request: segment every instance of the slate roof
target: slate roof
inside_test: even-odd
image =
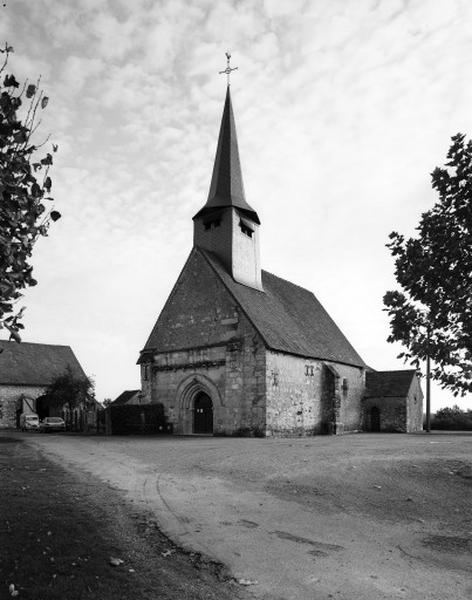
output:
[[[395,371],[375,371],[367,372],[366,377],[366,388],[365,397],[406,397],[410,388],[413,379],[416,375],[416,370],[397,370]]]
[[[228,85],[220,129],[217,148],[209,194],[206,204],[193,218],[199,217],[224,207],[236,207],[258,224],[260,224],[257,212],[246,202],[239,154],[237,138],[229,86]]]
[[[130,399],[132,399],[135,395],[140,393],[141,390],[126,390],[119,395],[110,405],[117,406],[126,405]]]
[[[362,367],[367,366],[312,292],[263,270],[262,277],[263,292],[235,282],[215,255],[197,248],[196,252],[200,251],[262,337],[269,348],[283,352]]]
[[[0,384],[23,385],[36,385],[40,386],[49,385],[53,379],[65,372],[69,366],[76,377],[85,379],[86,376],[70,346],[44,344],[23,342],[19,343],[12,341],[0,340]]]

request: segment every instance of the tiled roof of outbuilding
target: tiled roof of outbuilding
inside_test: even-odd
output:
[[[49,385],[56,377],[61,375],[70,367],[74,375],[79,378],[85,378],[86,376],[71,348],[67,346],[33,343],[23,342],[19,343],[12,341],[0,340],[0,384],[23,385]]]
[[[262,270],[263,292],[235,282],[215,256],[208,252],[196,249],[202,253],[262,337],[269,348],[283,352],[362,367],[367,366],[312,292]]]
[[[114,406],[126,405],[129,400],[135,396],[135,395],[140,393],[140,390],[127,390],[123,392],[110,404]]]
[[[395,371],[375,371],[367,372],[366,377],[366,388],[365,397],[406,397],[409,391],[413,379],[416,375],[416,370],[397,370]]]

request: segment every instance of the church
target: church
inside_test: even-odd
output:
[[[306,436],[325,433],[338,434],[363,430],[386,431],[416,431],[422,429],[422,394],[417,374],[413,371],[376,372],[368,367],[312,292],[261,269],[259,249],[260,220],[256,210],[246,201],[230,89],[228,84],[207,203],[193,217],[194,229],[193,248],[139,356],[143,402],[162,404],[168,422],[176,434],[275,436]],[[369,391],[369,377],[374,383],[374,391]]]

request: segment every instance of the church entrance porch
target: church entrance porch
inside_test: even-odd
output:
[[[194,412],[193,433],[198,434],[213,434],[213,405],[210,397],[205,392],[200,392],[195,396],[194,405]]]
[[[176,406],[177,410],[172,419],[174,433],[178,435],[213,435],[221,419],[221,412],[224,405],[219,391],[215,383],[206,375],[195,373],[184,378],[180,383],[176,392]]]

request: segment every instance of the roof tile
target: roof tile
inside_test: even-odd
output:
[[[19,343],[12,341],[0,340],[0,384],[23,385],[48,385],[58,376],[63,374],[69,365],[77,378],[85,378],[86,376],[80,364],[69,346],[43,344],[23,342]]]
[[[413,379],[416,375],[416,370],[395,370],[393,371],[377,371],[367,372],[366,377],[366,390],[365,397],[406,397],[410,388]]]

